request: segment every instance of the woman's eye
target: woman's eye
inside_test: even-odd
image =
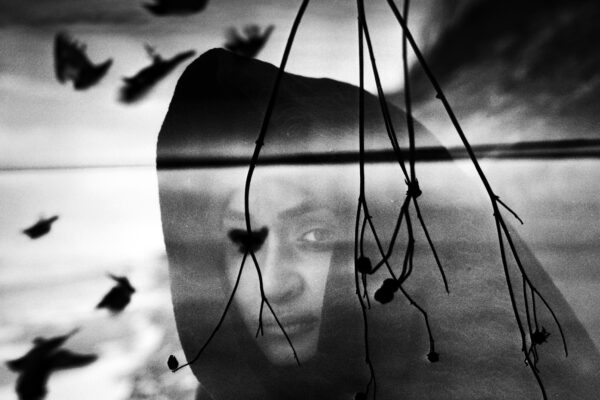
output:
[[[314,243],[331,242],[334,238],[334,232],[330,230],[326,229],[322,229],[314,229],[307,232],[302,235],[301,241],[309,243]]]

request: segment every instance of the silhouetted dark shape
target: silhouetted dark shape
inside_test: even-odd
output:
[[[229,50],[239,55],[251,58],[254,58],[261,50],[270,36],[274,28],[273,24],[269,26],[261,33],[261,28],[257,25],[249,25],[243,28],[243,36],[234,28],[230,28],[227,33],[227,41],[224,47]]]
[[[84,90],[96,84],[105,75],[112,64],[112,59],[109,59],[99,64],[93,64],[86,55],[86,45],[79,42],[73,39],[65,32],[58,32],[55,38],[54,59],[56,76],[59,82],[63,84],[68,81],[73,81],[74,88],[78,90]]]
[[[49,338],[48,339],[39,337],[33,340],[34,347],[22,357],[12,360],[6,362],[7,367],[11,370],[19,374],[16,385],[16,391],[20,400],[40,400],[44,398],[47,392],[47,383],[51,373],[56,370],[80,367],[87,365],[95,361],[98,357],[94,354],[80,354],[59,348],[78,330],[74,330],[66,335]]]
[[[439,353],[432,351],[427,354],[427,359],[432,363],[438,362],[439,360]]]
[[[537,329],[532,333],[531,338],[533,343],[537,345],[540,345],[546,342],[548,337],[550,336],[550,333],[546,331],[546,330],[543,326],[541,330],[541,331]]]
[[[121,89],[120,94],[120,100],[125,103],[131,103],[140,99],[148,93],[152,87],[168,74],[183,61],[195,55],[195,51],[191,50],[179,53],[169,59],[164,59],[158,54],[154,50],[151,46],[146,45],[146,50],[149,56],[152,60],[152,64],[144,68],[133,76],[123,78],[124,84]]]
[[[175,370],[178,368],[179,364],[179,363],[176,357],[172,355],[170,355],[167,361],[168,368],[171,370]]]
[[[357,392],[354,397],[354,400],[367,400],[367,395],[365,393],[361,392]]]
[[[268,234],[268,229],[266,226],[257,231],[253,231],[251,239],[246,230],[238,229],[234,229],[228,232],[228,237],[235,243],[239,246],[239,250],[241,253],[245,253],[251,249],[255,252],[259,250],[264,242]]]
[[[243,260],[227,233],[233,226],[218,235],[238,209],[246,175],[242,168],[234,173],[230,168],[195,168],[194,160],[219,156],[226,161],[231,154],[247,161],[253,153],[278,68],[254,59],[241,57],[223,48],[206,52],[187,67],[177,85],[158,137],[157,158],[161,217],[172,281],[171,287],[175,319],[186,360],[192,361],[202,346],[209,344],[191,368],[200,383],[199,392],[215,399],[352,399],[358,391],[373,399],[373,384],[366,390],[370,370],[365,366],[364,318],[357,293],[355,241],[359,173],[355,166],[322,167],[317,160],[313,166],[288,167],[270,166],[253,181],[249,206],[262,213],[251,217],[269,228],[268,240],[260,249],[260,266],[268,284],[265,292],[299,352],[301,367],[297,367],[265,304],[263,336],[256,337],[260,294],[253,265],[246,265],[233,298],[234,280]],[[463,400],[494,399],[540,399],[539,390],[524,362],[499,256],[496,227],[480,185],[466,177],[460,163],[445,162],[417,168],[424,190],[420,207],[427,220],[435,221],[430,231],[442,260],[447,260],[451,294],[445,292],[428,245],[421,231],[414,245],[414,269],[409,281],[394,293],[393,304],[381,306],[373,301],[367,312],[370,355],[376,376],[377,399]],[[360,89],[345,83],[284,73],[265,140],[265,156],[331,151],[356,151]],[[566,359],[559,339],[544,344],[538,364],[549,399],[591,398],[600,391],[600,357],[593,341],[535,255],[521,239],[515,241],[530,278],[554,309],[565,329],[569,342],[569,355]],[[374,168],[368,186],[369,210],[385,243],[381,252],[372,234],[366,234],[364,254],[379,265],[398,219],[398,204],[406,189],[394,164]],[[389,143],[378,97],[365,92],[365,149],[379,150]],[[306,292],[310,280],[325,283],[317,309],[321,327],[309,338],[289,324],[290,313],[306,311],[306,298],[315,299],[315,292]],[[309,225],[297,213],[287,214],[280,225],[273,224],[282,208],[265,209],[278,201],[289,206],[307,198],[302,209],[311,213]],[[310,205],[327,208],[333,216],[334,238],[307,230],[326,223]],[[400,235],[398,245],[390,252],[389,261],[403,283],[401,271],[406,239]],[[416,131],[416,146],[440,145],[421,125]],[[439,350],[428,347],[427,324],[417,305],[428,312]],[[377,275],[367,281],[369,299],[387,275],[383,266]],[[538,326],[557,328],[548,310],[537,313]],[[405,113],[390,105],[394,126],[405,126]],[[399,145],[408,148],[407,129],[398,130]],[[431,363],[425,355],[438,350],[440,362]],[[315,346],[315,352],[301,348],[304,339]],[[280,350],[284,363],[267,358]],[[207,341],[222,319],[223,323],[211,343]],[[306,241],[326,238],[321,247]]]
[[[208,2],[208,0],[154,0],[154,2],[144,4],[144,7],[153,14],[158,16],[175,15],[187,15],[199,12],[203,10]]]
[[[382,304],[388,303],[392,301],[394,297],[394,293],[399,289],[398,283],[393,279],[389,278],[384,280],[381,287],[376,291],[374,295],[374,299]]]
[[[33,225],[27,228],[22,231],[24,234],[28,236],[32,239],[36,239],[50,232],[52,224],[60,217],[56,215],[46,219],[41,218]]]
[[[367,257],[362,256],[357,259],[357,268],[359,272],[363,274],[367,274],[371,273],[372,269],[372,265],[371,260]]]
[[[491,116],[516,106],[527,107],[528,112],[520,111],[532,119],[533,124],[541,118],[552,118],[548,126],[556,125],[562,134],[581,137],[584,129],[594,138],[598,123],[600,83],[592,78],[600,68],[600,57],[595,44],[600,34],[600,9],[595,0],[559,1],[547,2],[542,0],[497,2],[492,0],[481,0],[458,5],[451,2],[441,2],[438,11],[443,13],[440,20],[452,23],[443,23],[436,41],[427,47],[425,58],[438,81],[453,101],[454,110],[464,118],[472,112],[483,109]],[[414,103],[436,101],[432,86],[416,62],[411,72],[411,94]],[[519,118],[519,129],[524,129],[525,121]],[[550,132],[544,129],[542,138],[547,138]],[[515,6],[520,8],[518,13],[513,12]]]
[[[114,313],[119,313],[130,303],[131,297],[135,290],[126,277],[120,277],[109,274],[109,277],[116,281],[117,283],[103,298],[95,308],[105,308]]]

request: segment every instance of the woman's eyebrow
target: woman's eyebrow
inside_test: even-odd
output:
[[[282,211],[278,214],[278,218],[283,219],[289,219],[296,218],[305,214],[316,211],[323,210],[327,210],[327,208],[312,201],[304,201],[296,206]]]
[[[291,208],[284,210],[277,214],[278,218],[283,219],[289,219],[296,218],[305,214],[317,211],[323,210],[328,211],[329,209],[322,205],[316,203],[312,201],[305,201]],[[245,214],[243,211],[239,211],[231,209],[227,209],[224,213],[223,220],[234,221],[234,222],[241,221],[245,221]]]

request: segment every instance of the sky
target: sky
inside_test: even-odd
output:
[[[143,271],[163,249],[154,164],[157,136],[176,83],[189,60],[179,66],[140,102],[126,106],[117,100],[122,77],[130,76],[150,62],[143,47],[148,43],[166,58],[192,48],[199,54],[224,44],[226,29],[252,23],[275,26],[274,33],[257,58],[278,65],[299,0],[210,0],[204,11],[190,16],[154,17],[143,8],[144,0],[0,0],[0,169],[143,164],[151,168],[83,171],[20,172],[0,174],[1,246],[12,251],[0,254],[2,282],[6,285],[33,285],[32,277],[61,291],[58,281],[78,270],[100,292],[86,293],[94,302],[104,288],[96,285],[111,267],[121,273]],[[411,29],[453,105],[469,138],[476,143],[575,138],[597,138],[600,125],[600,54],[597,50],[599,9],[596,0],[556,0],[550,9],[546,1],[444,0],[413,0],[410,18]],[[521,232],[591,332],[596,344],[600,344],[600,325],[594,305],[599,281],[596,264],[598,206],[597,160],[580,163],[509,163],[486,167],[499,194],[527,220]],[[316,77],[327,77],[356,84],[358,75],[355,0],[312,0],[308,8],[288,64],[289,72]],[[366,0],[368,19],[385,88],[393,101],[402,107],[401,33],[384,0]],[[69,84],[61,85],[55,78],[53,60],[54,36],[63,30],[87,45],[88,57],[97,63],[113,57],[113,66],[99,84],[85,91],[75,91]],[[411,55],[412,78],[416,117],[446,145],[458,144],[448,120]],[[62,218],[45,241],[32,244],[18,232],[42,213],[59,213]],[[2,311],[36,310],[22,305]],[[374,93],[373,79],[367,76],[367,88]],[[87,301],[76,305],[87,316]],[[5,373],[10,392],[14,375]]]
[[[0,168],[153,163],[156,137],[178,77],[190,60],[181,65],[154,88],[146,98],[132,105],[118,103],[117,94],[123,77],[131,76],[150,62],[143,46],[148,43],[166,58],[191,48],[200,54],[211,48],[224,46],[226,29],[250,24],[275,25],[275,30],[258,58],[278,65],[296,11],[300,4],[299,0],[231,0],[209,1],[204,10],[193,15],[156,17],[144,9],[142,1],[25,0],[18,2],[0,0]],[[515,0],[499,3],[489,0],[436,1],[432,0],[412,0],[409,18],[411,30],[473,142],[492,142],[557,139],[578,137],[595,138],[599,125],[600,59],[595,48],[600,31],[596,23],[600,8],[593,0],[556,1],[549,5],[540,0],[528,1],[524,6]],[[298,33],[288,66],[288,71],[314,77],[328,77],[356,84],[358,79],[357,62],[356,2],[347,0],[312,0]],[[402,107],[401,31],[386,2],[366,0],[366,12],[384,88],[392,100]],[[61,85],[54,76],[53,55],[54,35],[64,30],[86,45],[89,58],[97,63],[113,57],[113,66],[99,84],[85,91],[75,91],[69,84]],[[458,143],[442,110],[414,57],[410,54],[416,116],[448,146]],[[374,92],[373,78],[367,73],[366,88]]]
[[[242,27],[247,24],[276,25],[273,34],[258,58],[275,64],[279,62],[299,1],[264,0],[251,2],[230,0],[210,1],[203,12],[187,16],[156,17],[142,8],[142,2],[101,0],[90,3],[76,0],[14,2],[1,0],[0,5],[0,94],[0,167],[14,167],[113,164],[153,164],[156,137],[178,77],[185,67],[181,65],[163,81],[144,100],[132,105],[123,105],[116,100],[122,77],[129,76],[150,63],[143,46],[149,44],[165,57],[193,48],[199,54],[213,47],[221,47],[225,41],[225,31],[230,27]],[[356,58],[356,12],[354,2],[315,0],[308,8],[289,62],[288,71],[311,76],[327,77],[356,83],[358,76]],[[60,31],[67,31],[75,38],[86,44],[88,56],[97,63],[113,57],[113,66],[98,85],[84,91],[75,91],[69,84],[61,85],[54,76],[53,55],[54,35]],[[384,67],[383,80],[387,89],[396,90],[401,86],[400,59],[401,50],[397,42],[388,40],[391,35],[399,37],[400,31],[384,2],[366,5],[374,40],[377,47],[378,61]],[[432,1],[427,0],[414,7],[414,26],[427,27]],[[373,89],[372,78],[367,84]],[[432,36],[430,28],[424,34]]]
[[[494,141],[549,140],[569,138],[597,138],[600,127],[600,58],[595,46],[600,38],[600,7],[597,2],[588,0],[558,1],[529,0],[525,2],[513,0],[499,2],[480,0],[457,9],[437,41],[426,52],[428,63],[453,104],[454,111],[473,137],[490,138]],[[414,67],[412,75],[414,97],[421,107],[421,119],[437,110],[432,89],[421,69]]]

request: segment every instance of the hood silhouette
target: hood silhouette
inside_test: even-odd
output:
[[[250,211],[279,213],[267,207],[281,201],[295,202],[293,196],[303,196],[301,207],[277,215],[288,222],[277,226],[257,219],[252,228],[258,233],[265,223],[268,233],[256,256],[261,260],[277,258],[282,275],[303,260],[328,257],[322,308],[317,316],[320,327],[316,353],[301,359],[301,366],[274,363],[264,350],[269,336],[255,338],[258,321],[247,326],[243,293],[238,292],[221,328],[192,369],[201,385],[197,398],[230,399],[349,399],[363,390],[370,376],[365,360],[363,321],[356,293],[354,271],[354,225],[359,186],[357,165],[262,165],[261,157],[282,159],[300,154],[334,155],[345,151],[358,151],[358,88],[345,83],[285,73],[250,190]],[[428,313],[436,343],[436,354],[429,353],[429,340],[422,316],[398,290],[385,305],[372,298],[387,277],[384,268],[366,278],[371,307],[368,311],[370,354],[377,377],[377,399],[528,399],[542,397],[532,373],[523,363],[518,330],[508,296],[491,209],[480,184],[464,174],[454,161],[416,165],[422,192],[420,207],[448,277],[451,292],[447,295],[423,233],[416,225],[414,271],[402,288]],[[278,68],[222,50],[209,50],[189,65],[179,80],[158,137],[157,162],[162,225],[169,262],[172,298],[178,331],[187,360],[192,360],[216,326],[234,285],[227,273],[229,254],[239,254],[240,240],[235,241],[224,221],[231,220],[232,201],[243,195],[248,164],[235,168],[209,168],[239,159],[250,160]],[[563,325],[569,347],[569,357],[565,359],[560,336],[549,312],[541,307],[537,315],[540,328],[551,334],[539,348],[539,372],[549,396],[559,398],[593,398],[600,388],[596,375],[600,365],[600,356],[582,325],[537,259],[515,233],[517,246],[530,278],[551,305]],[[366,184],[371,216],[386,249],[407,189],[396,163],[367,164]],[[390,148],[377,97],[365,94],[365,145],[368,151]],[[403,111],[390,106],[399,144],[405,149],[408,142]],[[288,253],[269,253],[293,228],[303,233]],[[416,146],[440,145],[430,132],[417,124]],[[392,268],[401,268],[406,233],[400,233],[392,258]],[[373,239],[367,234],[364,251],[374,262],[380,257]],[[302,308],[284,307],[274,300],[285,321],[304,312]],[[310,213],[313,209],[326,210],[329,230],[305,228],[305,224],[323,226],[325,218]],[[245,272],[241,279],[254,279],[254,268],[249,260]],[[516,287],[521,287],[515,264],[508,262]],[[300,271],[288,278],[296,281],[307,273]],[[308,281],[294,286],[301,292]],[[292,334],[300,329],[288,326]]]

